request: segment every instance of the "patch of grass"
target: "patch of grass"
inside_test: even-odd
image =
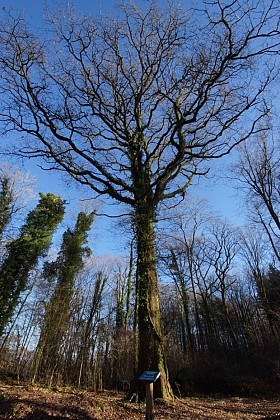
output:
[[[53,386],[49,388],[48,387],[48,391],[53,392],[59,392],[60,390],[57,386]]]
[[[13,416],[17,416],[21,413],[24,408],[24,405],[22,403],[18,403],[14,405],[12,409],[12,412]]]
[[[70,392],[76,392],[76,388],[72,385],[68,385],[65,387],[65,391],[68,392],[72,393]]]
[[[105,408],[103,403],[99,401],[96,401],[95,404],[95,406],[103,411],[104,411]]]

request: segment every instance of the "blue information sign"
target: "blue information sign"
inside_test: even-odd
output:
[[[160,376],[160,372],[156,371],[144,371],[140,376],[138,379],[141,381],[152,383],[156,381]]]

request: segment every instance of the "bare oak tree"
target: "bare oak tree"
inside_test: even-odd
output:
[[[203,162],[226,155],[238,144],[259,130],[259,123],[268,111],[262,97],[274,74],[274,61],[279,49],[279,1],[234,0],[229,4],[221,0],[202,3],[202,10],[189,12],[179,6],[162,8],[155,2],[146,2],[142,8],[130,3],[121,6],[116,18],[94,19],[88,16],[80,17],[70,11],[58,13],[50,19],[46,34],[38,38],[21,18],[7,18],[1,23],[0,36],[2,48],[0,60],[1,118],[3,133],[16,132],[25,138],[18,153],[24,156],[42,158],[48,168],[66,172],[77,182],[88,187],[98,195],[109,197],[131,208],[131,222],[135,230],[137,245],[137,261],[138,323],[139,341],[137,374],[146,369],[161,371],[161,380],[157,395],[167,397],[172,396],[165,364],[161,332],[156,262],[154,228],[160,203],[170,199],[181,199],[196,174],[205,170],[200,167]],[[271,58],[271,68],[267,66],[267,56]]]

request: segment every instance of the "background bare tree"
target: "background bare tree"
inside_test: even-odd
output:
[[[30,173],[21,170],[17,167],[6,162],[3,162],[0,167],[0,186],[1,190],[0,197],[0,238],[2,242],[15,236],[18,229],[17,225],[20,218],[21,219],[25,209],[31,202],[34,199],[35,179],[31,177]]]
[[[279,139],[273,139],[272,131],[261,133],[251,141],[243,145],[239,149],[239,159],[235,171],[237,177],[241,186],[247,196],[247,202],[249,203],[250,219],[255,223],[265,232],[270,242],[275,259],[280,263],[280,217],[279,213],[280,203],[280,152]]]

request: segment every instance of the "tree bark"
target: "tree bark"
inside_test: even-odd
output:
[[[165,361],[161,330],[160,310],[155,250],[155,234],[154,230],[155,216],[155,209],[150,203],[145,201],[136,206],[135,217],[135,223],[137,243],[137,251],[138,255],[137,264],[137,271],[138,275],[137,279],[138,305],[138,330],[139,336],[137,373],[138,377],[145,370],[159,371],[161,374],[160,378],[155,385],[155,398],[173,398],[173,393],[168,380],[168,375]]]

